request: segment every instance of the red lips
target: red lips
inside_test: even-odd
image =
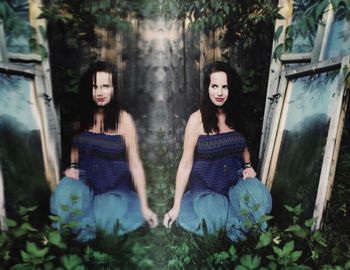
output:
[[[225,98],[215,98],[215,99],[217,102],[221,102],[225,100]]]
[[[97,100],[96,98],[97,102],[104,102],[105,98],[97,98]]]

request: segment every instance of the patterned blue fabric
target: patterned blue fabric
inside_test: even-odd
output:
[[[51,212],[61,218],[63,224],[73,221],[77,221],[78,225],[75,231],[77,238],[81,241],[86,241],[95,238],[96,230],[100,229],[108,234],[115,233],[121,235],[139,228],[145,221],[141,212],[139,198],[134,190],[126,156],[126,148],[122,136],[118,135],[108,135],[99,133],[83,132],[74,140],[74,146],[79,150],[79,167],[80,179],[76,180],[66,177],[61,180],[51,198]]]
[[[244,222],[249,220],[257,224],[260,217],[270,212],[272,205],[272,200],[270,194],[267,189],[257,178],[253,178],[245,180],[242,179],[243,158],[242,154],[246,144],[244,137],[235,131],[211,135],[200,135],[196,145],[194,162],[189,181],[189,189],[184,195],[181,203],[180,212],[177,220],[177,224],[187,230],[203,236],[204,230],[204,223],[208,233],[214,233],[221,229],[225,230],[229,238],[235,241],[244,239],[247,230],[244,226]],[[262,222],[261,229],[265,229],[268,225]],[[259,205],[259,209],[255,209],[254,205]],[[246,216],[243,212],[247,212]]]
[[[74,139],[73,144],[79,150],[79,162],[80,178],[86,182],[93,190],[95,194],[100,194],[113,189],[124,190],[129,191],[134,189],[132,184],[131,177],[126,157],[126,148],[122,136],[118,135],[108,135],[101,133],[83,132]]]

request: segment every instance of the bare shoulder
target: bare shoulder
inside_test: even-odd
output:
[[[202,130],[202,119],[200,111],[199,110],[191,114],[187,123],[186,129],[186,133],[190,134],[192,136],[198,137]]]
[[[136,130],[134,122],[132,117],[129,113],[125,111],[121,111],[119,115],[118,133],[125,137],[126,142],[130,138],[135,136]]]
[[[119,123],[122,125],[126,125],[133,124],[134,122],[132,116],[127,112],[123,110],[121,110],[119,114]]]
[[[202,124],[202,119],[201,114],[199,110],[197,110],[197,111],[191,114],[188,121],[188,125],[199,126]]]

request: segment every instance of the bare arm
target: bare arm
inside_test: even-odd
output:
[[[256,176],[256,173],[253,167],[247,167],[243,169],[243,179],[246,179],[251,178]],[[250,153],[247,147],[248,146],[246,146],[243,151],[243,162],[246,163],[250,163],[251,161],[250,157]]]
[[[187,124],[185,132],[184,141],[184,147],[182,157],[179,164],[176,176],[175,193],[173,207],[166,213],[164,217],[163,224],[165,227],[170,228],[172,224],[176,219],[179,213],[181,201],[187,184],[189,179],[193,164],[194,151],[197,140],[199,135],[198,128],[198,117],[193,114],[190,118]]]
[[[64,173],[65,175],[66,176],[76,180],[79,179],[79,170],[78,166],[76,167],[70,167],[66,169]],[[78,165],[79,161],[79,155],[78,150],[76,147],[72,147],[71,152],[71,164],[75,164],[74,163]]]
[[[151,227],[157,226],[158,222],[156,214],[152,212],[149,208],[147,200],[145,175],[142,163],[139,156],[138,149],[136,129],[133,121],[130,115],[124,112],[121,115],[121,128],[122,134],[125,139],[125,144],[126,144],[129,167],[135,187],[139,197],[142,214]]]

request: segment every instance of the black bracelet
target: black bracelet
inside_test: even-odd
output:
[[[71,163],[70,166],[70,168],[78,169],[79,168],[78,163]]]
[[[243,169],[249,168],[253,168],[250,162],[245,163],[243,165]]]

